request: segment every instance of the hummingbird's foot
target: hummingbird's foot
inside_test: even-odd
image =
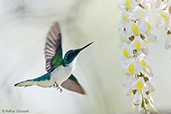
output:
[[[57,90],[59,90],[60,94],[62,92],[62,88],[58,87],[57,86]]]
[[[56,82],[54,82],[53,87],[56,87],[54,88],[58,87],[58,84]]]
[[[58,82],[54,82],[53,87],[57,88],[58,91],[59,89],[60,94],[62,92],[62,88],[60,88],[58,84],[56,83]]]

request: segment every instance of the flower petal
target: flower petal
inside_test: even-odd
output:
[[[125,0],[125,5],[128,10],[131,6],[131,0]]]
[[[136,104],[139,104],[140,105],[142,101],[142,97],[140,91],[137,91],[135,95],[134,96],[134,100],[132,101]]]
[[[139,34],[139,30],[137,24],[133,23],[135,24],[132,24],[131,29],[134,34],[134,35],[138,35]]]
[[[143,69],[143,70],[148,76],[153,77],[153,75],[151,67],[148,65],[146,65]]]
[[[156,27],[159,28],[163,26],[164,24],[164,19],[163,21],[162,17],[159,17],[157,20]]]
[[[143,86],[143,82],[140,80],[139,80],[136,85],[137,90],[142,91]]]
[[[146,83],[150,92],[154,92],[155,90],[152,84],[148,81]]]
[[[161,0],[156,0],[155,4],[155,8],[159,8],[161,3]]]
[[[157,41],[157,36],[156,36],[150,32],[147,32],[146,35],[149,42],[153,42]]]
[[[130,74],[134,74],[134,64],[129,64],[128,69],[128,70]]]
[[[165,43],[165,49],[170,49],[171,47],[171,34],[167,39]]]
[[[150,110],[151,110],[152,114],[158,114],[158,112],[155,108],[151,102],[150,101],[147,105]]]
[[[146,63],[142,57],[140,60],[140,62],[144,68],[146,65]]]

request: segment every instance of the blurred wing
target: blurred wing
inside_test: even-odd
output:
[[[71,91],[79,93],[85,95],[85,91],[84,90],[77,80],[74,76],[75,75],[70,74],[72,75],[65,81],[61,84],[62,87]]]
[[[51,27],[47,35],[45,46],[44,52],[45,51],[46,67],[47,72],[51,72],[52,71],[57,67],[62,64],[62,42],[60,30],[59,25],[56,21]]]

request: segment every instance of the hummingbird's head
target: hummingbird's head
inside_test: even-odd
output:
[[[85,46],[81,48],[67,51],[64,57],[63,61],[63,65],[66,66],[73,62],[76,57],[77,57],[79,53],[87,47],[91,45],[93,42],[90,43]]]

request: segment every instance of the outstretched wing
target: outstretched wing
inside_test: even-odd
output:
[[[71,74],[71,76],[65,81],[61,84],[62,87],[71,91],[76,92],[82,94],[84,94],[85,96],[85,91],[84,90],[77,80],[76,77],[73,76],[75,75]]]
[[[46,67],[47,72],[51,72],[52,71],[57,67],[62,64],[62,42],[60,28],[58,23],[56,21],[51,27],[47,35],[45,46],[44,52],[45,51]]]

